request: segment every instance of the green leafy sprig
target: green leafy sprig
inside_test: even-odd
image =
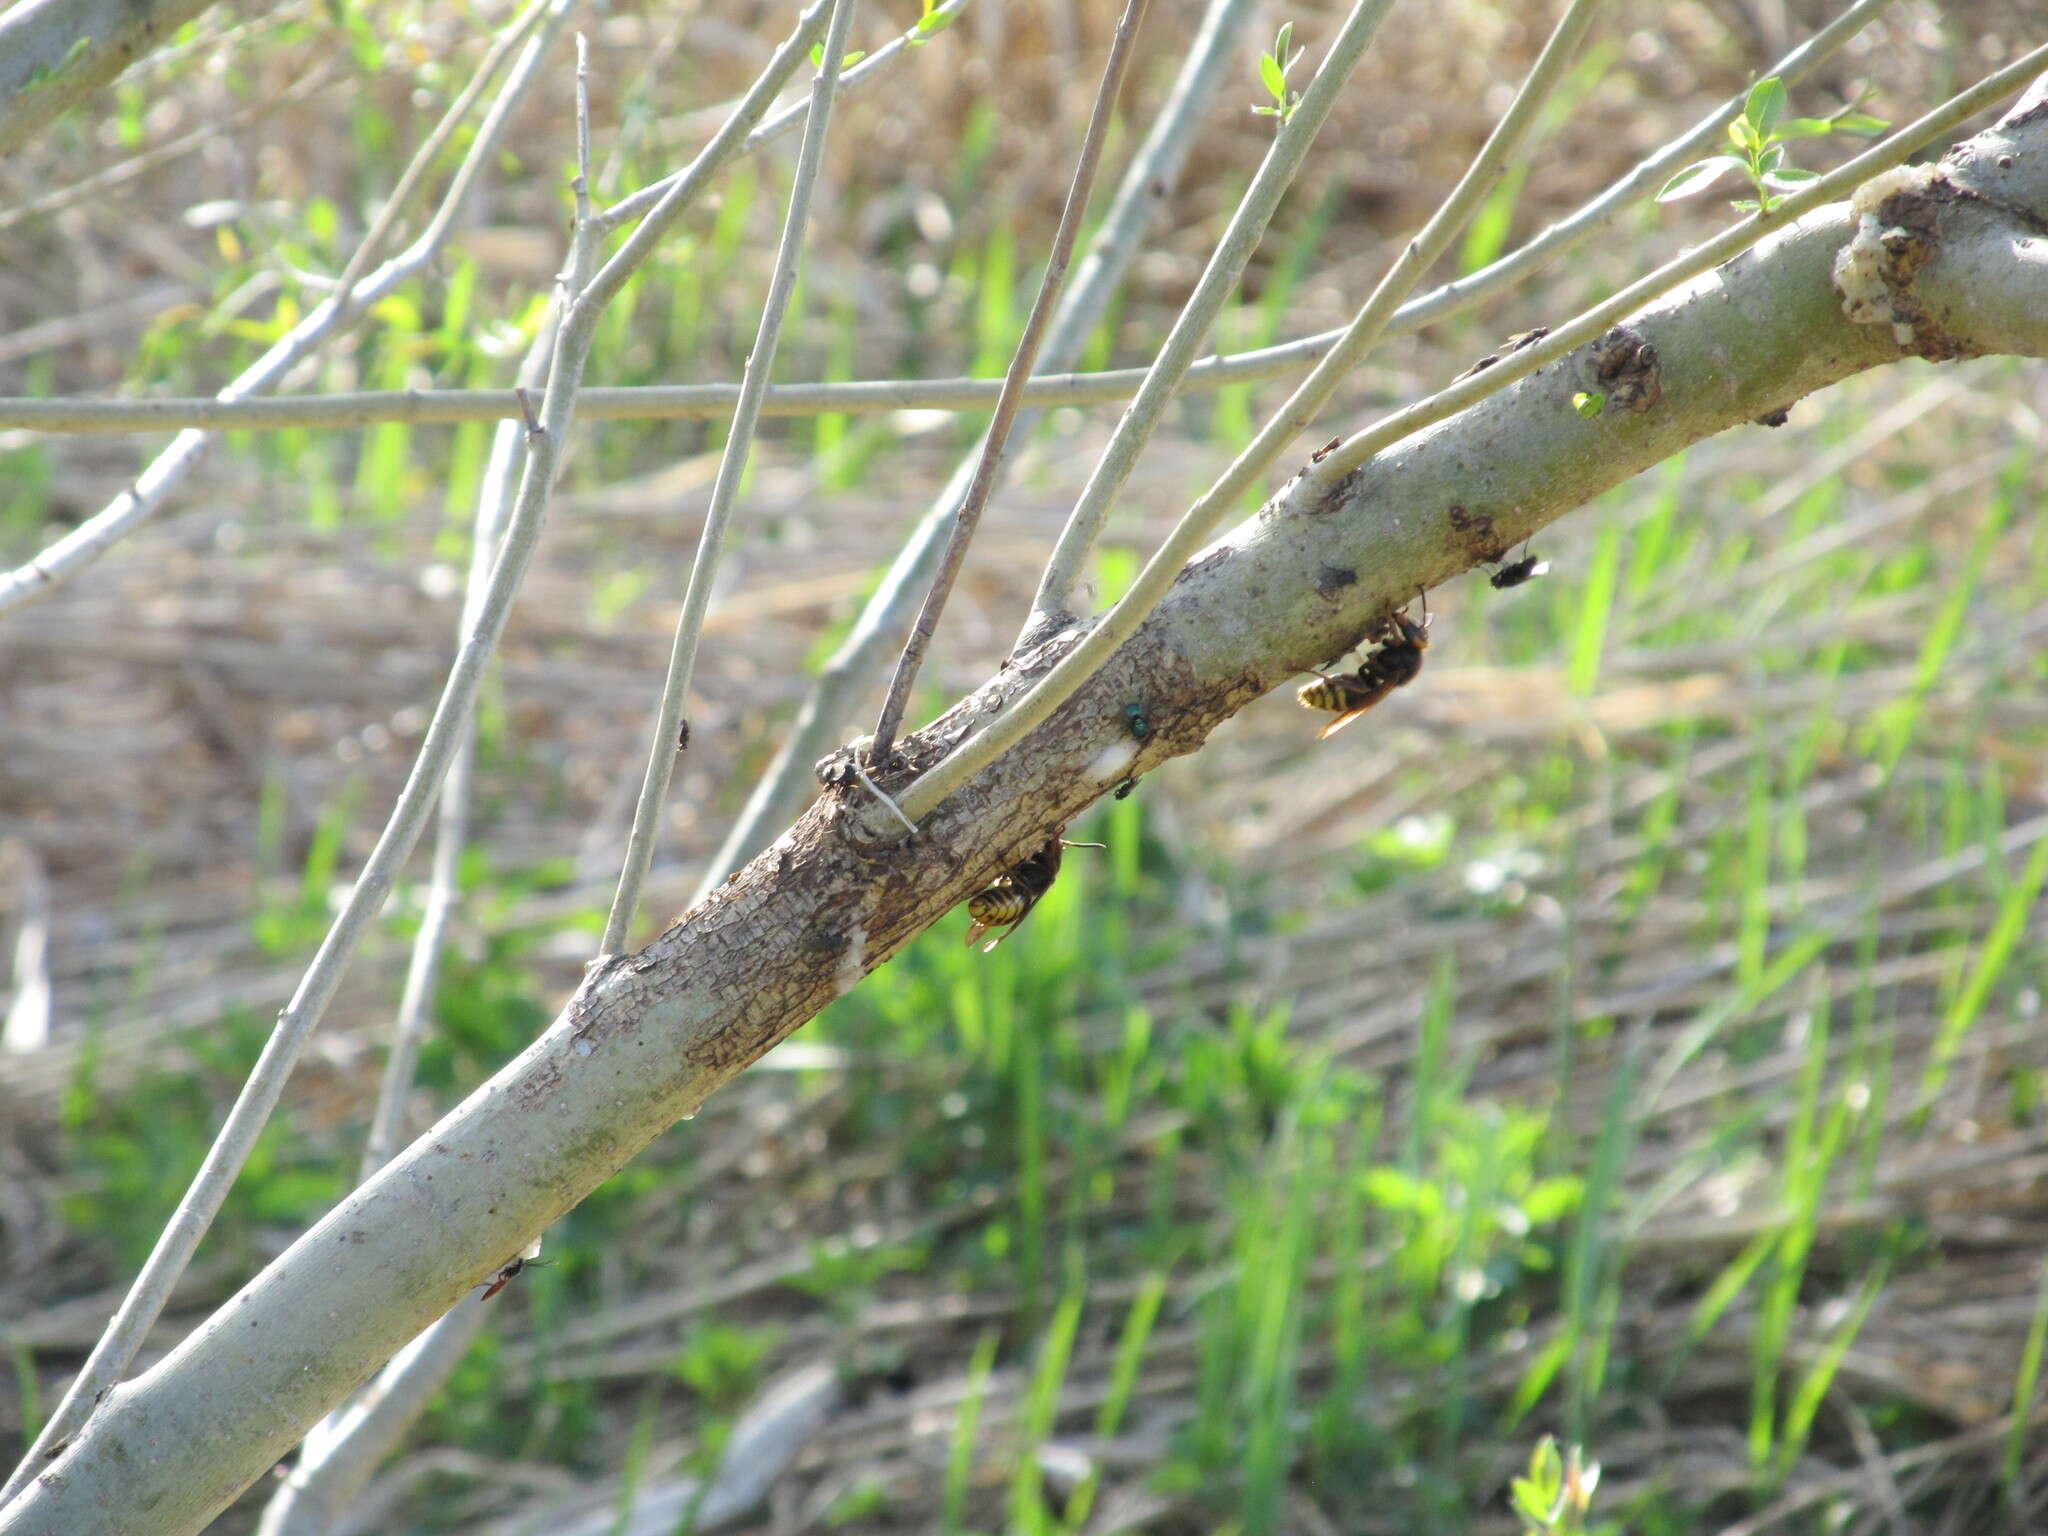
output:
[[[912,47],[920,46],[952,24],[957,17],[957,12],[945,13],[938,9],[938,0],[922,0],[922,14],[908,36],[908,44]]]
[[[1599,1464],[1583,1461],[1581,1448],[1575,1445],[1561,1454],[1554,1438],[1546,1435],[1533,1450],[1526,1475],[1511,1480],[1511,1501],[1529,1536],[1587,1536],[1587,1517],[1600,1474]]]
[[[1790,166],[1785,146],[1789,141],[1841,133],[1863,136],[1879,134],[1890,124],[1856,110],[1853,102],[1827,118],[1788,118],[1788,97],[1781,78],[1773,76],[1759,81],[1750,90],[1742,113],[1729,124],[1727,134],[1733,151],[1702,159],[1675,174],[1656,195],[1656,202],[1673,201],[1701,193],[1732,172],[1746,177],[1757,197],[1733,201],[1733,207],[1746,211],[1772,212],[1792,189],[1816,178],[1817,173]]]
[[[1299,92],[1289,90],[1287,76],[1306,50],[1297,48],[1290,54],[1292,22],[1280,26],[1272,50],[1260,54],[1259,67],[1260,79],[1272,99],[1272,104],[1254,105],[1251,110],[1256,114],[1274,116],[1283,123],[1290,119],[1301,98]]]

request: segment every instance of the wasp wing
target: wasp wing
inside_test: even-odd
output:
[[[1326,739],[1367,713],[1378,700],[1376,699],[1348,711],[1329,722],[1318,733],[1317,740]]]

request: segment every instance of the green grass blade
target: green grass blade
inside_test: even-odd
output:
[[[2015,1376],[2010,1424],[2007,1432],[2002,1473],[2008,1506],[2016,1511],[2021,1507],[2026,1489],[2021,1475],[2044,1349],[2048,1341],[2048,1261],[2043,1261],[2033,1312]]]
[[[1624,530],[1620,518],[1611,515],[1603,519],[1595,549],[1589,565],[1567,669],[1567,685],[1576,697],[1590,697],[1598,682],[1606,636],[1616,596]]]
[[[966,1392],[962,1399],[950,1443],[943,1499],[942,1529],[947,1536],[964,1536],[967,1499],[974,1465],[979,1421],[991,1377],[999,1339],[997,1329],[985,1329],[978,1339],[968,1367]]]
[[[1039,1362],[1027,1395],[1010,1492],[1011,1531],[1036,1532],[1046,1530],[1049,1524],[1042,1492],[1042,1476],[1036,1452],[1053,1428],[1082,1308],[1084,1289],[1078,1282],[1064,1294],[1042,1342]]]
[[[1930,1106],[1941,1089],[1958,1048],[2010,964],[2048,872],[2048,836],[2038,841],[2019,880],[2006,889],[1998,905],[1997,913],[1971,974],[1945,1013],[1922,1078],[1921,1103]]]

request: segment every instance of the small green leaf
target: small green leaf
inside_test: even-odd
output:
[[[1558,1502],[1555,1498],[1546,1500],[1535,1484],[1524,1478],[1515,1478],[1512,1483],[1512,1501],[1518,1513],[1540,1530],[1550,1525],[1558,1511]]]
[[[1285,75],[1278,59],[1274,54],[1264,53],[1260,56],[1259,67],[1262,82],[1275,100],[1284,101],[1286,93]]]
[[[810,60],[814,67],[822,68],[824,60],[824,52],[822,42],[814,43],[810,51]]]
[[[1601,415],[1606,405],[1606,398],[1604,394],[1596,392],[1577,392],[1572,398],[1573,409],[1584,419],[1595,419]]]
[[[1729,125],[1728,134],[1732,143],[1746,155],[1758,152],[1763,145],[1757,130],[1751,122],[1745,118],[1737,118]]]
[[[1767,134],[1786,114],[1788,103],[1787,94],[1780,77],[1772,76],[1759,81],[1750,89],[1742,116],[1754,126],[1760,136]]]
[[[1767,174],[1764,179],[1767,186],[1777,189],[1783,189],[1814,181],[1820,178],[1816,172],[1790,167]]]
[[[1747,173],[1747,161],[1733,155],[1717,155],[1695,163],[1674,175],[1656,195],[1655,200],[1660,203],[1682,199],[1699,193],[1731,171]]]
[[[1804,138],[1827,136],[1836,131],[1837,124],[1830,119],[1792,118],[1779,123],[1770,136],[1775,141],[1786,141]]]
[[[921,43],[924,39],[934,36],[952,25],[957,18],[957,13],[947,13],[931,11],[922,16],[916,26],[917,41]]]
[[[1291,20],[1281,26],[1276,35],[1276,39],[1273,51],[1275,58],[1282,60],[1287,60],[1293,25]]]
[[[1889,121],[1858,112],[1849,112],[1835,118],[1832,123],[1836,131],[1861,136],[1870,136],[1882,133],[1891,125]]]
[[[1546,1435],[1533,1450],[1528,1463],[1527,1476],[1512,1479],[1512,1500],[1518,1512],[1540,1530],[1549,1530],[1562,1512],[1565,1486],[1564,1466],[1553,1437]]]

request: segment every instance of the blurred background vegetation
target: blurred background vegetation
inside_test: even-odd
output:
[[[1639,1533],[2041,1529],[2048,1459],[2027,1432],[2048,1309],[2048,958],[2038,897],[2047,861],[2043,370],[1998,360],[1887,369],[1639,476],[1539,541],[1551,573],[1511,593],[1470,577],[1437,594],[1429,670],[1359,729],[1320,747],[1290,700],[1270,698],[1072,834],[1096,839],[1012,942],[984,956],[942,924],[562,1222],[390,1474],[378,1530],[541,1530],[716,1455],[736,1416],[786,1370],[829,1361],[848,1393],[758,1521],[778,1531],[1514,1531],[1504,1486],[1546,1432],[1604,1463],[1595,1523]],[[149,1248],[391,802],[450,654],[487,427],[237,433],[163,519],[53,598],[0,624],[0,831],[10,940],[38,883],[48,896],[54,1037],[0,1063],[0,1447],[31,1434]],[[212,392],[318,300],[298,275],[335,270],[509,7],[338,1],[216,11],[0,170],[0,394]],[[640,775],[643,733],[722,436],[715,424],[586,424],[483,713],[482,820],[417,1096],[422,1127],[543,1028],[594,946]],[[780,379],[999,374],[1029,304],[1115,9],[1104,0],[981,1],[880,88],[841,106]],[[677,911],[826,655],[981,419],[904,413],[765,422],[709,631],[652,908]],[[1214,338],[1231,351],[1339,324],[1475,150],[1551,19],[1519,5],[1397,6]],[[441,264],[293,381],[297,390],[506,385],[564,246],[573,76],[565,47]],[[1628,0],[1600,28],[1528,175],[1503,186],[1456,256],[1470,270],[1543,227],[1713,106],[1832,11],[1817,0]],[[401,897],[351,978],[155,1340],[161,1351],[323,1210],[351,1181],[418,904]],[[743,161],[607,315],[590,383],[732,380],[752,335],[794,147]],[[587,12],[601,185],[616,197],[680,164],[788,27],[788,6],[683,4]],[[1114,407],[1055,412],[999,492],[925,676],[928,713],[997,664]],[[1337,13],[1320,2],[1262,18],[1087,365],[1145,361],[1267,141],[1254,56],[1284,19],[1314,56]],[[1446,380],[1511,332],[1573,313],[1727,214],[1710,198],[1641,213],[1520,293],[1384,351],[1331,418],[1346,426]],[[1910,117],[2030,43],[2026,3],[1901,4],[1793,95],[1794,110]],[[1106,600],[1280,395],[1266,385],[1188,398],[1131,483],[1095,577]],[[0,435],[0,557],[15,563],[120,491],[160,441]],[[1142,134],[1200,14],[1192,0],[1154,0],[1109,166]],[[914,2],[875,0],[855,37],[871,48],[916,20]],[[252,1529],[261,1487],[220,1528]]]

